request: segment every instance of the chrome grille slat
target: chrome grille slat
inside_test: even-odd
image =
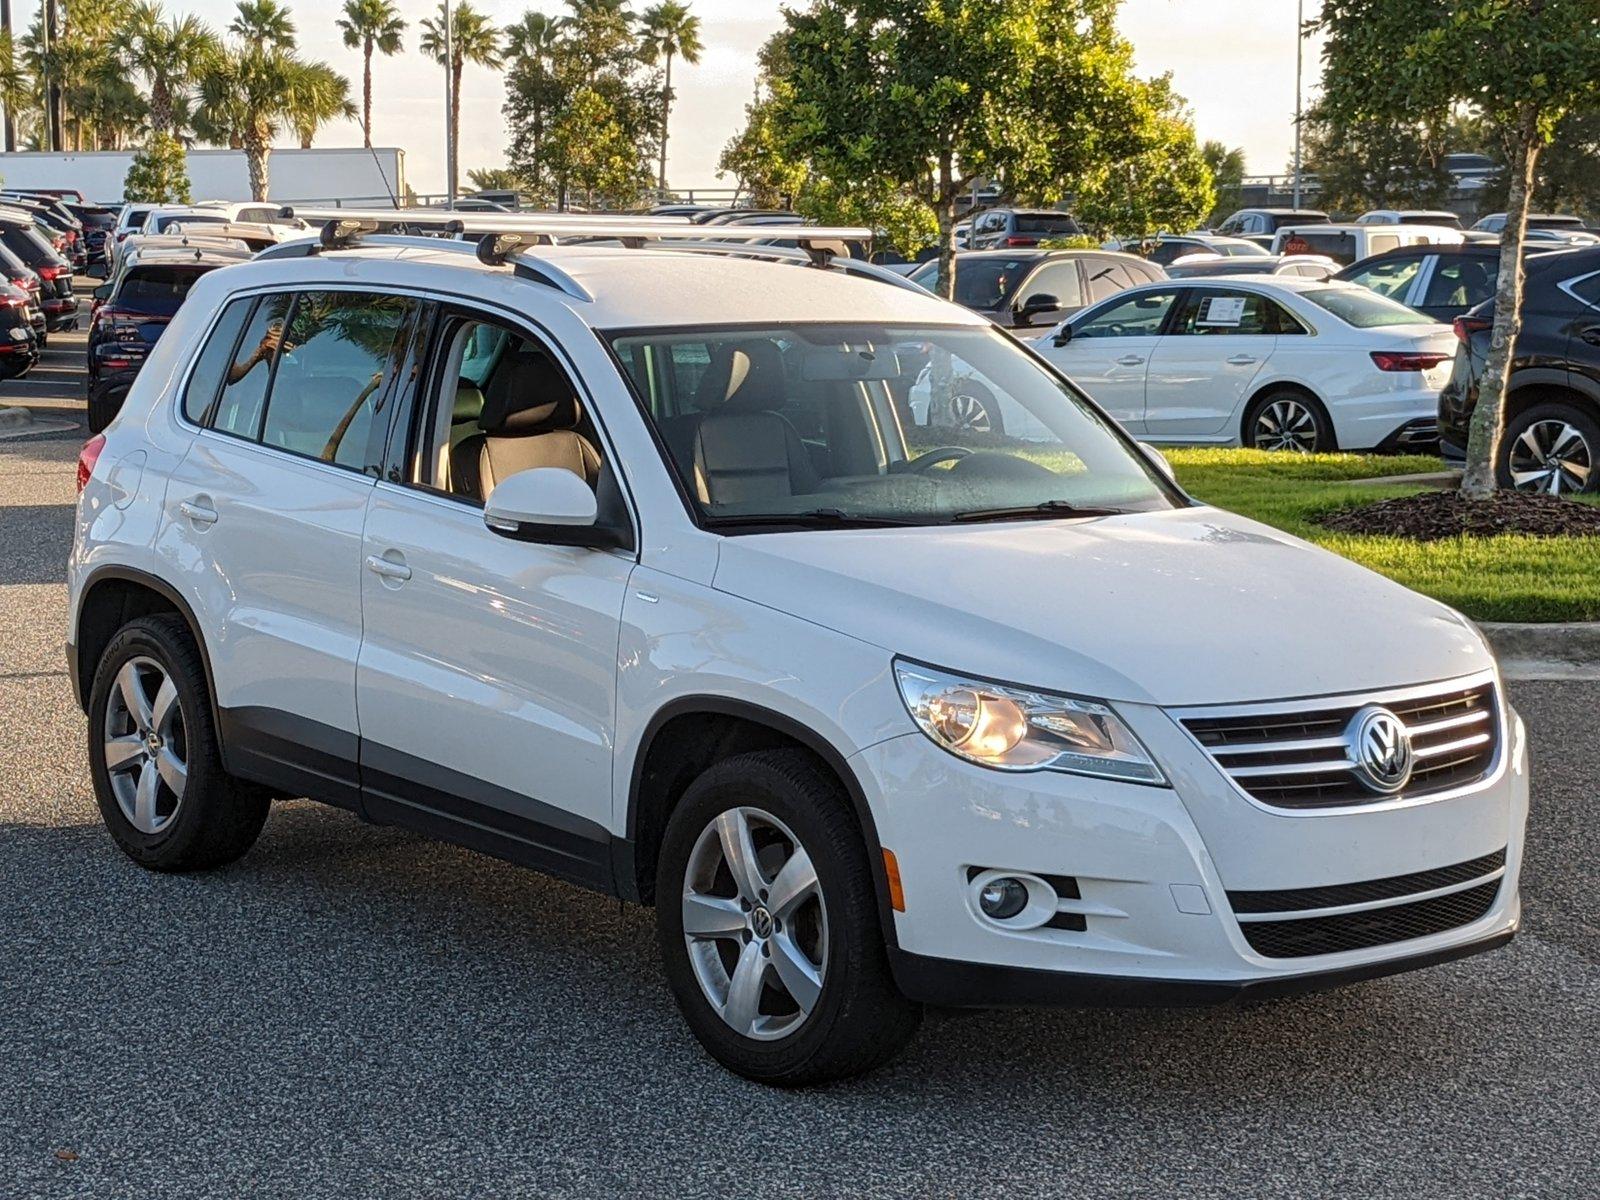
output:
[[[1500,734],[1494,679],[1486,675],[1440,685],[1366,694],[1285,702],[1282,706],[1259,704],[1178,710],[1173,714],[1218,766],[1248,795],[1279,808],[1304,809],[1374,804],[1397,799],[1367,787],[1344,738],[1352,719],[1364,706],[1381,705],[1399,718],[1412,742],[1413,766],[1410,780],[1398,798],[1427,795],[1467,786],[1489,774],[1498,758]]]

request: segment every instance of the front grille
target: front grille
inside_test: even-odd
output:
[[[1468,925],[1489,913],[1502,883],[1498,878],[1472,888],[1411,903],[1328,916],[1239,923],[1248,942],[1256,952],[1266,957],[1287,958],[1337,953],[1368,948],[1431,935]]]
[[[1506,866],[1506,850],[1447,867],[1349,884],[1292,889],[1233,891],[1227,893],[1230,905],[1236,914],[1279,913],[1339,907],[1407,896],[1467,882],[1490,874]]]
[[[1468,784],[1486,776],[1495,762],[1499,738],[1496,699],[1491,681],[1421,694],[1415,691],[1316,701],[1231,713],[1221,710],[1195,710],[1180,717],[1183,725],[1239,787],[1258,800],[1278,807],[1301,809],[1374,803],[1395,797],[1366,787],[1356,770],[1347,734],[1358,711],[1378,703],[1399,717],[1410,735],[1415,760],[1411,777],[1401,796],[1425,796]]]

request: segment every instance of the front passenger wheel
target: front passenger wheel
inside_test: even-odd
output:
[[[240,857],[256,840],[271,804],[265,792],[228,776],[223,770],[201,655],[181,617],[156,614],[132,621],[113,637],[102,655],[90,693],[88,747],[93,783],[104,821],[116,845],[139,865],[162,871],[197,870],[221,865]]]
[[[724,1066],[755,1081],[786,1087],[818,1083],[866,1072],[894,1056],[917,1030],[921,1010],[898,993],[890,977],[866,847],[840,785],[804,750],[775,750],[741,754],[714,765],[690,786],[669,821],[657,867],[658,934],[665,970],[682,1013],[698,1039]]]

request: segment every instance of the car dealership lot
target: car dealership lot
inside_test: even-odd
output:
[[[779,1093],[742,1082],[711,1063],[678,1020],[657,964],[650,912],[606,903],[530,872],[303,802],[278,806],[255,850],[230,869],[199,877],[156,876],[127,863],[104,833],[87,783],[82,724],[63,669],[64,572],[78,434],[0,441],[0,703],[11,722],[0,748],[0,1005],[9,1053],[0,1060],[0,1177],[5,1195],[447,1195],[1308,1195],[1588,1195],[1600,1157],[1591,1129],[1600,1087],[1600,928],[1593,918],[1600,765],[1590,683],[1512,685],[1534,739],[1535,799],[1524,884],[1525,932],[1506,951],[1429,971],[1256,1008],[1182,1012],[1017,1012],[936,1017],[906,1055],[868,1079],[815,1092]],[[50,405],[81,419],[81,385],[65,381]],[[68,336],[45,364],[72,375]]]

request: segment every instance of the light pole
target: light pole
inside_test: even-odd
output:
[[[452,24],[451,0],[443,0],[445,79],[445,98],[447,173],[447,204],[452,209],[456,200],[456,156],[455,133],[456,124],[454,110]]]
[[[1296,17],[1296,83],[1293,180],[1293,205],[1297,210],[1302,204],[1302,78],[1303,50],[1303,0],[1297,0]]]

